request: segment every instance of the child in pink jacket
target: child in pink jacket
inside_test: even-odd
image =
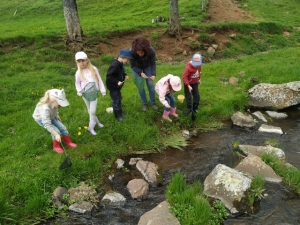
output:
[[[173,121],[169,118],[169,115],[171,115],[178,118],[178,114],[176,114],[175,99],[173,93],[181,90],[181,81],[179,77],[171,74],[166,75],[168,76],[163,77],[156,83],[155,90],[159,97],[160,102],[164,105],[164,112],[162,116],[162,118],[171,122]]]

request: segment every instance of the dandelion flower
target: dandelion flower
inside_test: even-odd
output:
[[[81,127],[78,127],[78,130],[81,130]]]
[[[87,129],[89,127],[85,126],[84,125],[84,129]]]
[[[78,136],[82,135],[81,134],[81,132],[78,132]]]

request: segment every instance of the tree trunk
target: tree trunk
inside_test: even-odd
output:
[[[64,15],[66,23],[67,32],[68,32],[69,41],[82,41],[82,37],[83,33],[80,23],[78,14],[76,0],[62,0],[63,3]]]
[[[181,34],[181,27],[179,17],[178,0],[170,0],[170,11],[169,28],[169,34],[173,36],[180,36]]]

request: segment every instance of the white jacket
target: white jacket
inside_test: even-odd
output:
[[[78,94],[82,89],[83,89],[88,82],[95,82],[89,69],[83,69],[83,71],[86,82],[82,81],[80,77],[79,71],[76,71],[75,78],[75,86]],[[96,72],[96,76],[98,77],[98,84],[96,81],[96,88],[100,91],[102,95],[106,95],[106,90],[103,82],[101,78],[97,68],[95,66],[94,68]]]
[[[37,122],[42,122],[44,126],[51,134],[54,129],[54,126],[52,125],[51,120],[60,118],[59,117],[58,112],[58,108],[52,106],[48,104],[44,104],[40,105],[37,105],[32,116]]]

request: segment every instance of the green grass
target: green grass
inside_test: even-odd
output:
[[[207,198],[202,194],[203,190],[202,184],[198,181],[189,186],[184,179],[183,175],[178,171],[173,177],[167,188],[166,193],[167,200],[170,205],[170,210],[176,217],[182,225],[206,225],[208,224],[213,225],[222,224],[227,217],[227,213],[224,204],[220,202],[214,202],[215,208],[211,206]]]
[[[88,122],[88,116],[84,103],[76,94],[74,83],[74,76],[76,69],[74,54],[66,49],[65,43],[66,31],[62,3],[51,0],[34,0],[22,1],[12,0],[2,3],[0,10],[0,51],[1,61],[0,118],[2,129],[0,136],[0,184],[0,224],[13,224],[17,221],[22,224],[30,224],[55,213],[49,201],[52,192],[57,186],[74,187],[81,181],[87,181],[102,189],[102,180],[109,171],[117,157],[132,153],[156,152],[166,146],[171,146],[179,149],[187,144],[180,135],[180,129],[208,129],[222,127],[222,121],[228,119],[237,110],[244,111],[247,106],[246,91],[254,85],[250,81],[250,77],[257,77],[261,83],[283,83],[297,80],[300,72],[299,57],[299,48],[300,34],[290,28],[299,24],[298,14],[292,13],[299,10],[299,4],[295,1],[285,2],[284,9],[290,9],[290,14],[283,10],[274,10],[275,6],[282,8],[282,0],[270,5],[268,1],[247,1],[247,10],[258,17],[259,23],[238,23],[202,26],[201,21],[208,16],[206,12],[201,12],[201,1],[179,1],[180,15],[186,18],[181,25],[209,29],[236,29],[241,33],[236,42],[232,42],[223,54],[232,59],[203,64],[202,71],[201,101],[196,122],[192,124],[191,117],[184,117],[180,111],[186,106],[177,102],[179,117],[172,124],[161,120],[162,105],[158,113],[151,110],[141,113],[141,103],[132,76],[122,89],[124,110],[128,115],[123,124],[116,121],[112,114],[107,114],[104,110],[112,104],[109,96],[99,99],[97,114],[101,122],[106,126],[102,129],[96,129],[98,136],[92,136],[83,128]],[[81,25],[86,36],[106,38],[114,32],[136,30],[167,25],[163,23],[152,24],[150,20],[158,15],[168,17],[169,1],[146,2],[138,1],[89,1],[77,0]],[[65,89],[70,106],[60,109],[60,116],[70,132],[73,141],[78,144],[78,148],[67,150],[74,164],[71,168],[61,171],[58,168],[65,156],[53,152],[49,133],[38,126],[31,116],[35,106],[46,90],[56,87]],[[158,62],[157,69],[159,73],[157,80],[168,73],[181,76],[183,72],[185,64],[170,65]],[[103,81],[112,55],[91,56],[93,64],[99,68]],[[232,76],[239,77],[239,82],[235,87],[224,83]],[[289,38],[285,38],[277,31],[286,27],[293,35]],[[259,38],[248,36],[247,31],[261,31]],[[276,32],[271,32],[267,29],[271,24]],[[240,71],[245,71],[246,75],[242,77],[238,75]],[[265,54],[254,54],[264,50]],[[131,74],[128,65],[126,70]],[[199,38],[207,38],[206,34]],[[180,91],[175,96],[184,92]]]
[[[276,174],[282,177],[283,177],[283,179],[284,183],[291,187],[299,194],[300,194],[300,170],[294,167],[289,166],[287,165],[281,160],[275,157],[274,155],[270,154],[265,154],[261,156],[261,157],[265,163],[272,167]]]

